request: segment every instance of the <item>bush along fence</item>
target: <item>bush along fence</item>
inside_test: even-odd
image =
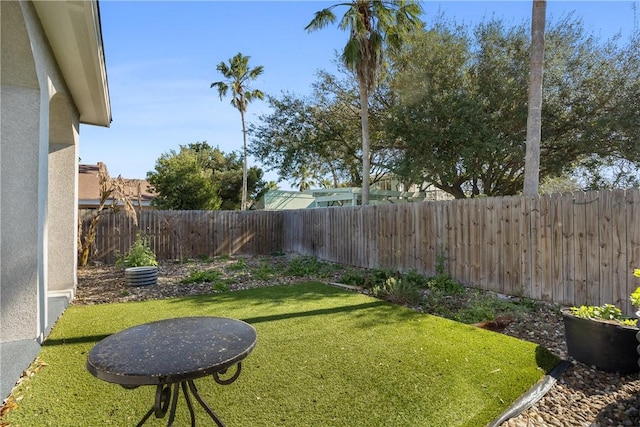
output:
[[[640,268],[640,189],[583,192],[527,197],[522,196],[283,211],[145,211],[140,214],[138,229],[121,213],[107,214],[99,226],[93,259],[109,263],[114,261],[117,252],[125,252],[135,239],[137,230],[145,232],[158,259],[179,259],[221,255],[268,254],[278,251],[293,252],[339,263],[368,268],[388,268],[401,271],[415,270],[426,275],[434,275],[438,264],[445,263],[449,276],[463,284],[507,294],[572,305],[613,303],[631,314],[632,308],[627,298],[638,284],[633,275],[634,268]],[[86,219],[89,213],[83,211],[80,217]]]

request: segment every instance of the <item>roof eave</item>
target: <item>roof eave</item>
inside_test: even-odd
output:
[[[89,1],[37,1],[33,3],[62,74],[80,114],[80,122],[85,124],[109,127],[112,119],[105,58],[103,45],[98,0]]]

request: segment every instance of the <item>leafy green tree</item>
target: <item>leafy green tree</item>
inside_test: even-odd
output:
[[[178,151],[172,150],[164,154],[156,161],[155,170],[147,173],[147,179],[156,194],[152,204],[161,209],[192,210],[215,210],[219,209],[230,210],[239,209],[241,205],[242,181],[243,175],[241,158],[235,153],[226,154],[217,148],[212,148],[205,141],[182,146]],[[254,197],[258,198],[264,190],[265,183],[262,181],[263,171],[253,166],[248,172],[248,187]]]
[[[255,99],[263,99],[264,95],[262,91],[250,88],[249,83],[259,77],[264,72],[264,66],[258,66],[250,69],[248,63],[250,58],[239,53],[229,60],[229,64],[222,62],[218,64],[217,71],[221,73],[226,80],[211,83],[210,88],[217,87],[221,101],[226,96],[228,91],[231,90],[231,105],[239,111],[241,116],[243,139],[243,170],[242,187],[241,210],[245,210],[247,206],[248,178],[247,159],[247,133],[245,121],[245,115],[248,103]]]
[[[379,73],[382,68],[385,45],[393,49],[399,48],[406,34],[421,27],[422,23],[419,19],[422,10],[419,4],[410,0],[389,0],[385,1],[363,0],[356,0],[349,2],[339,3],[318,11],[305,29],[311,31],[321,29],[335,22],[337,18],[333,11],[335,7],[346,6],[347,10],[338,25],[339,29],[349,31],[349,39],[342,53],[342,60],[347,67],[355,73],[359,85],[362,137],[362,205],[368,204],[370,180],[370,135],[368,110],[369,98],[378,83]]]
[[[251,137],[250,152],[264,164],[277,171],[280,178],[298,186],[299,175],[304,167],[308,177],[315,182],[331,181],[333,187],[344,186],[360,186],[362,182],[361,168],[362,160],[359,119],[360,115],[358,88],[353,78],[343,76],[347,71],[339,66],[339,76],[320,71],[317,81],[313,83],[313,93],[308,97],[300,97],[290,93],[284,93],[279,97],[268,97],[271,112],[260,116],[258,124],[251,125],[250,130]],[[386,143],[382,126],[382,115],[386,112],[384,86],[380,85],[372,95],[369,113],[372,118],[371,156],[372,160],[371,175],[372,182],[376,182],[387,172],[385,156]]]
[[[478,24],[472,31],[463,26],[453,27],[444,21],[411,39],[394,59],[392,87],[396,97],[387,122],[388,138],[394,142],[398,154],[393,171],[414,182],[429,182],[458,198],[482,195],[512,195],[522,192],[524,177],[530,39],[526,25],[507,27],[499,20]],[[590,162],[603,167],[608,159],[626,160],[638,164],[631,147],[638,145],[637,121],[638,107],[621,93],[626,90],[637,94],[638,71],[633,68],[637,61],[638,45],[631,41],[627,46],[611,41],[602,42],[587,34],[579,21],[565,18],[548,27],[545,39],[545,82],[542,94],[543,99],[540,178],[570,176],[577,168]]]

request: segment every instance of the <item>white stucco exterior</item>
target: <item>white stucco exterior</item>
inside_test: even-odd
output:
[[[79,125],[85,123],[108,126],[111,116],[101,36],[98,3],[94,1],[62,1],[56,2],[0,1],[0,40],[1,44],[0,73],[0,390],[3,399],[7,396],[20,374],[36,356],[41,344],[52,325],[74,296],[76,284],[77,250],[77,192]]]

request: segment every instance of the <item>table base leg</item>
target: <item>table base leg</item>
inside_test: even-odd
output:
[[[156,396],[154,405],[145,415],[136,426],[140,427],[154,414],[156,418],[163,418],[171,405],[167,427],[172,427],[175,419],[179,389],[182,388],[183,394],[187,403],[191,421],[191,427],[196,427],[195,413],[189,392],[196,400],[213,420],[218,427],[225,427],[224,423],[212,409],[208,405],[199,394],[193,380],[187,380],[179,383],[164,385],[158,385],[156,391]],[[170,391],[173,386],[173,392]]]

